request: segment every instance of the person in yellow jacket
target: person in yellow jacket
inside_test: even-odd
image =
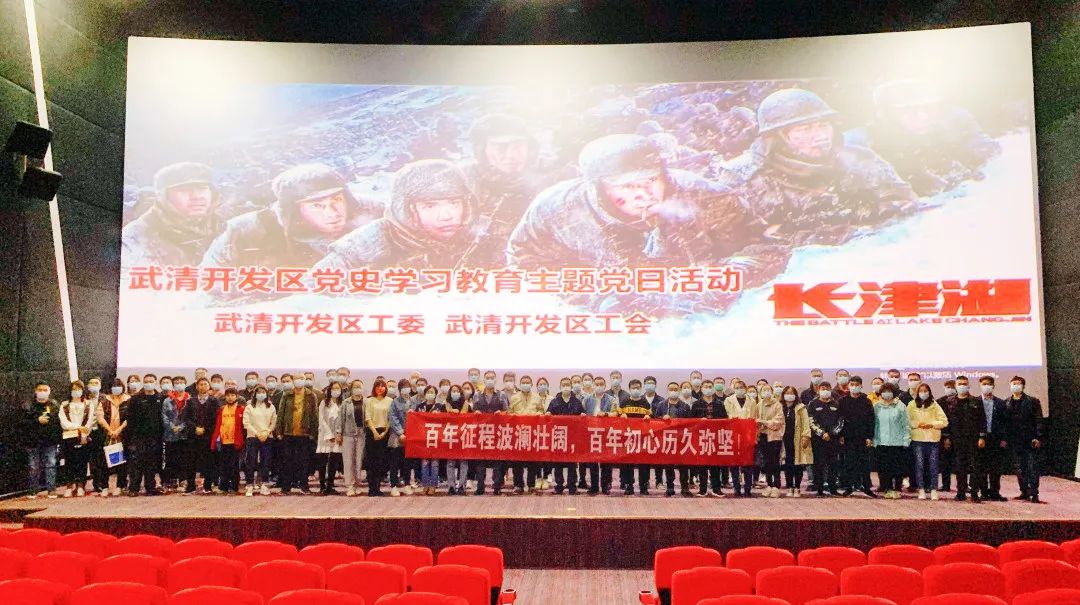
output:
[[[733,381],[734,393],[725,399],[724,404],[728,419],[752,419],[761,424],[756,386],[749,387],[741,380]],[[754,481],[754,465],[732,468],[732,474],[735,497],[750,497]]]
[[[941,440],[941,430],[948,426],[948,420],[944,411],[934,399],[930,386],[923,382],[916,389],[914,398],[908,405],[908,414],[911,431],[911,445],[915,453],[916,472],[915,476],[919,499],[939,500],[937,485],[939,474],[939,444]],[[929,463],[929,475],[923,468]]]

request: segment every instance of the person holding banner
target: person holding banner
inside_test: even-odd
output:
[[[643,395],[634,396],[635,387],[641,384],[637,379],[632,379],[629,384],[632,393],[625,403],[618,406],[615,412],[620,418],[649,418],[653,416],[654,405],[657,410],[662,407],[663,400],[657,396],[651,403]],[[643,464],[638,465],[626,464],[620,464],[620,479],[626,496],[631,496],[634,492],[634,471],[636,466],[639,491],[641,495],[648,495],[650,466]],[[653,376],[645,379],[655,385],[656,380]],[[570,379],[563,379],[568,385]]]
[[[541,376],[537,378],[536,383],[537,394],[541,401],[541,406],[545,414],[550,403],[553,398],[551,394],[549,382],[546,377]],[[550,476],[552,472],[552,466],[546,463],[541,463],[538,467],[539,475],[536,480],[533,487],[534,491],[539,492],[548,488],[550,484]],[[462,385],[463,389],[466,385]]]
[[[789,497],[797,498],[801,497],[801,485],[805,466],[813,463],[813,453],[811,447],[811,434],[810,423],[806,407],[799,399],[800,395],[797,387],[789,385],[783,389],[781,397],[783,406],[782,410],[784,423],[781,455],[784,463],[785,484]]]
[[[496,372],[489,370],[484,373],[484,390],[474,396],[473,411],[480,413],[499,414],[504,413],[509,409],[509,403],[504,392],[496,390],[495,386]],[[488,468],[492,470],[493,491],[496,496],[500,495],[504,485],[506,464],[501,461],[479,460],[474,463],[476,467],[476,478],[477,484],[476,495],[484,495],[486,487],[486,477]]]
[[[691,404],[691,416],[695,418],[718,419],[727,418],[726,409],[721,397],[723,388],[718,392],[714,381],[704,380],[702,386],[702,397]],[[723,497],[721,467],[715,466],[699,466],[698,471],[698,480],[699,496]]]
[[[742,380],[736,379],[734,383],[734,394],[728,397],[724,403],[727,417],[734,419],[752,419],[757,420],[759,416],[759,410],[757,400],[757,392],[755,386],[748,387]],[[754,465],[736,467],[731,469],[735,497],[751,497],[751,491],[754,480]]]
[[[527,415],[532,416],[543,415],[545,411],[542,400],[538,394],[533,391],[532,377],[528,375],[523,375],[518,384],[518,390],[510,397],[509,408],[509,413],[513,415]],[[514,489],[513,494],[520,495],[531,490],[536,481],[539,468],[537,463],[517,461],[512,464],[512,469]]]
[[[448,459],[447,464],[447,474],[448,494],[462,496],[467,495],[466,487],[468,474],[469,462],[465,459]],[[446,411],[450,413],[470,413],[470,403],[472,392],[472,383],[468,381],[461,385],[451,385],[448,394],[446,405]],[[464,396],[467,388],[470,397]]]
[[[109,393],[98,407],[96,415],[97,422],[104,436],[103,447],[124,443],[124,435],[128,421],[128,401],[130,397],[125,391],[123,379],[115,378]],[[100,496],[117,496],[127,487],[127,473],[125,467],[118,465],[110,467],[106,463],[102,468],[100,480]],[[116,475],[116,486],[110,490],[108,485],[109,475]]]
[[[666,413],[663,417],[667,419],[679,419],[692,417],[691,401],[693,400],[691,383],[687,381],[680,385],[673,382],[668,385],[669,391]],[[666,478],[666,497],[672,497],[675,493],[675,474],[677,469],[679,477],[681,495],[685,497],[693,497],[690,487],[690,466],[665,466]]]
[[[424,495],[431,496],[436,495],[439,479],[439,460],[429,459],[422,459],[421,464],[421,486]],[[447,408],[444,404],[437,402],[438,389],[432,385],[428,385],[422,393],[423,401],[415,410],[420,412],[431,413],[439,413],[446,412]]]
[[[565,377],[560,380],[560,393],[552,401],[546,414],[554,416],[566,416],[585,415],[585,409],[580,399],[572,391],[570,379]],[[561,495],[564,491],[564,485],[568,486],[570,495],[577,495],[577,465],[573,463],[555,463],[555,495]],[[477,480],[482,481],[484,476],[480,475]]]

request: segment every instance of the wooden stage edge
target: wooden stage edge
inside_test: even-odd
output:
[[[673,545],[697,544],[725,551],[749,545],[769,545],[797,550],[825,545],[847,545],[865,549],[884,544],[913,543],[931,547],[960,540],[995,544],[1014,539],[1044,539],[1058,542],[1080,537],[1080,483],[1051,477],[1043,481],[1042,497],[1050,503],[1042,505],[1019,502],[971,504],[952,501],[952,494],[943,492],[941,502],[921,501],[909,496],[900,501],[860,498],[734,499],[603,496],[506,496],[365,498],[291,496],[287,497],[164,496],[151,498],[91,498],[0,502],[0,514],[25,510],[24,525],[62,531],[97,530],[120,535],[151,533],[175,538],[213,536],[235,543],[257,539],[275,539],[302,545],[338,540],[367,548],[389,543],[415,543],[436,549],[460,543],[486,543],[503,549],[508,567],[522,569],[650,569],[654,550]],[[1010,476],[1002,480],[1006,497],[1016,495],[1016,480]]]

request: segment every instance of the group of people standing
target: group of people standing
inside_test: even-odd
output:
[[[100,378],[72,382],[66,399],[59,403],[46,383],[36,385],[20,431],[29,457],[30,496],[83,496],[89,491],[102,496],[179,493],[240,493],[242,470],[245,494],[310,493],[310,477],[317,474],[320,494],[334,495],[339,472],[348,497],[361,493],[365,481],[368,496],[425,494],[434,496],[443,484],[450,495],[485,494],[490,480],[494,495],[503,494],[509,474],[514,495],[553,489],[554,493],[610,494],[616,469],[622,493],[647,495],[654,482],[667,496],[682,495],[750,497],[756,485],[765,497],[801,497],[804,472],[809,471],[808,487],[819,496],[864,494],[870,497],[900,498],[904,483],[922,499],[939,500],[939,486],[950,492],[955,474],[957,500],[1001,500],[1001,476],[1016,467],[1021,499],[1040,503],[1038,451],[1044,446],[1045,414],[1041,401],[1027,394],[1024,377],[1012,377],[1006,398],[997,397],[994,376],[980,376],[976,393],[966,375],[945,381],[941,397],[914,372],[908,374],[906,388],[900,388],[900,371],[891,370],[865,384],[862,378],[838,369],[833,384],[816,368],[806,389],[767,380],[709,379],[696,370],[685,380],[660,383],[652,376],[624,381],[620,371],[560,377],[555,389],[547,378],[505,372],[498,384],[496,372],[470,369],[465,382],[429,381],[418,372],[395,381],[378,375],[369,387],[344,367],[327,371],[325,383],[316,387],[314,372],[261,376],[252,370],[241,385],[199,367],[191,383],[183,376],[134,375],[113,381],[105,393]],[[759,432],[754,465],[737,467],[627,465],[407,459],[404,455],[406,417],[409,412],[580,415],[632,418],[755,419]],[[870,478],[873,465],[880,476],[876,491]]]

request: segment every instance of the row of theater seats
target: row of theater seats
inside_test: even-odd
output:
[[[188,590],[215,587],[229,589],[239,603],[270,602],[289,592],[290,603],[305,603],[312,590],[339,592],[341,605],[373,604],[400,594],[431,593],[460,598],[460,605],[498,605],[515,601],[515,591],[502,589],[504,563],[501,549],[478,545],[462,545],[443,548],[436,558],[430,548],[403,544],[382,546],[366,552],[358,546],[339,543],[316,544],[298,550],[294,545],[270,540],[251,541],[236,546],[213,538],[191,538],[177,542],[147,533],[120,538],[99,532],[87,531],[65,534],[34,528],[0,533],[0,605],[7,602],[2,596],[48,582],[65,588],[75,600],[83,587],[98,586],[85,594],[97,595],[107,587],[132,592],[131,584],[156,588],[145,592],[154,604],[158,594],[177,595]]]
[[[891,545],[874,548],[867,553],[848,547],[823,547],[801,551],[797,558],[791,551],[769,547],[750,547],[728,551],[726,558],[717,550],[696,546],[673,547],[656,551],[654,559],[655,594],[644,590],[639,597],[643,605],[697,605],[711,598],[752,595],[782,599],[786,604],[798,605],[832,597],[853,597],[836,603],[871,603],[864,598],[877,598],[890,605],[926,605],[922,598],[961,594],[985,595],[997,602],[1030,602],[1029,594],[1048,589],[1063,589],[1067,592],[1044,597],[1057,598],[1075,589],[1080,596],[1080,539],[1058,544],[1043,541],[1026,540],[1005,543],[998,547],[974,543],[953,543],[932,550],[914,545]],[[1080,604],[1080,600],[1063,602]]]
[[[1013,601],[1013,605],[1077,605],[1080,601],[1080,590],[1070,589],[1048,589],[1019,596]],[[975,594],[946,594],[942,595],[922,597],[914,601],[913,605],[1009,605],[998,597]],[[699,601],[696,605],[791,605],[787,600],[777,598],[753,595],[730,595],[722,597],[710,598]],[[855,595],[846,595],[808,601],[805,605],[894,605],[891,600],[876,597]]]

